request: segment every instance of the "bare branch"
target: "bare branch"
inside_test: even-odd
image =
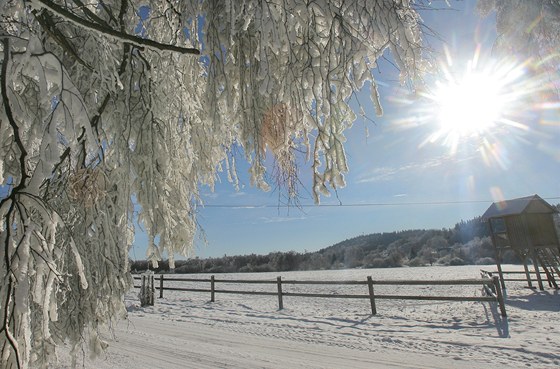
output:
[[[25,146],[22,141],[19,132],[19,127],[16,122],[9,102],[7,86],[7,79],[8,67],[10,56],[10,47],[9,38],[2,38],[3,50],[3,56],[2,71],[0,76],[1,94],[6,115],[9,123],[12,128],[15,142],[20,151],[20,157],[19,157],[21,176],[20,183],[13,189],[12,194],[17,193],[19,189],[23,188],[27,179],[29,178],[26,167],[26,162],[27,152]]]

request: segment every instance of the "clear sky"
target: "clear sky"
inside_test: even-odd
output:
[[[198,221],[206,233],[207,244],[196,242],[194,256],[207,257],[256,253],[265,254],[274,251],[314,251],[362,234],[410,229],[449,228],[462,219],[467,220],[483,214],[493,201],[537,194],[554,204],[560,203],[560,121],[558,104],[552,109],[533,109],[528,102],[506,101],[507,117],[513,122],[497,124],[476,134],[467,134],[453,141],[446,131],[442,133],[433,102],[424,97],[413,97],[410,90],[399,85],[398,74],[389,63],[380,63],[380,69],[375,72],[381,82],[380,92],[385,114],[381,117],[375,116],[368,90],[358,96],[366,113],[375,123],[359,118],[347,133],[346,149],[350,170],[346,176],[347,186],[329,198],[322,198],[322,204],[343,206],[314,206],[309,191],[311,187],[311,163],[298,163],[303,184],[300,201],[304,208],[279,208],[278,192],[264,193],[250,186],[246,166],[238,159],[239,174],[242,187],[237,193],[228,182],[225,173],[213,193],[207,188],[203,189],[203,199],[208,206],[199,212]],[[480,19],[474,9],[476,1],[452,2],[453,9],[435,10],[422,13],[425,24],[439,34],[444,43],[432,36],[426,39],[438,58],[453,75],[460,76],[477,54],[479,70],[491,64],[491,49],[496,36],[494,17]],[[142,260],[145,256],[146,236],[139,230],[131,256]],[[466,107],[465,114],[481,108],[482,102]],[[521,76],[514,88],[524,90]],[[429,80],[428,85],[435,85],[435,80]]]

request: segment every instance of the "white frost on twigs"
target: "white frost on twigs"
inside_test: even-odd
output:
[[[10,48],[2,51],[2,95],[0,101],[0,184],[9,191],[0,200],[0,307],[0,319],[6,326],[0,332],[0,355],[7,367],[44,367],[55,358],[55,345],[68,341],[76,355],[85,339],[94,355],[99,353],[106,344],[98,338],[98,327],[126,314],[121,296],[131,287],[127,254],[133,238],[135,215],[149,236],[148,258],[155,264],[167,253],[172,267],[174,253],[189,254],[197,228],[196,215],[201,202],[200,185],[213,187],[223,166],[234,187],[239,187],[234,151],[240,147],[250,165],[251,184],[266,191],[271,189],[271,178],[292,197],[297,196],[298,174],[296,152],[306,152],[312,170],[314,201],[345,185],[344,175],[348,170],[344,148],[345,132],[356,118],[349,105],[350,95],[370,81],[376,111],[381,114],[380,98],[370,68],[389,46],[401,70],[402,82],[415,79],[426,67],[422,58],[420,18],[407,1],[394,0],[318,1],[284,0],[274,3],[254,0],[234,1],[127,1],[128,7],[115,0],[107,0],[99,7],[64,1],[1,1],[0,40]],[[200,57],[183,53],[193,47],[202,52]],[[267,154],[275,158],[275,169],[270,169]]]

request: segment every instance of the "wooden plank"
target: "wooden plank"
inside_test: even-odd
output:
[[[505,271],[502,273],[507,274],[525,274],[525,271]],[[529,274],[536,274],[536,272],[534,271],[529,270]]]
[[[175,287],[165,287],[162,289],[167,290],[183,291],[190,292],[210,292],[210,290],[204,289],[189,288]],[[142,287],[134,285],[133,288],[138,289]],[[161,288],[159,287],[155,287],[155,289],[159,290]]]
[[[483,296],[479,297],[471,296],[422,296],[400,295],[380,295],[376,294],[375,299],[385,299],[408,300],[433,301],[461,301],[470,302],[474,301],[491,302],[496,302],[496,298],[491,296]],[[283,296],[306,297],[329,298],[367,299],[371,299],[369,295],[337,295],[312,293],[308,294],[304,293],[298,293],[284,292]]]
[[[325,281],[311,280],[307,281],[287,280],[283,280],[282,282],[283,284],[304,285],[363,285],[367,284],[367,281],[355,281],[351,280],[341,281]]]
[[[487,279],[463,279],[461,280],[373,280],[373,285],[477,285],[492,284],[491,280]]]
[[[545,273],[550,287],[555,287],[553,288],[558,289],[558,285],[554,277],[554,270],[555,264],[554,266],[555,261],[551,259],[549,253],[544,249],[537,250],[537,255]]]
[[[209,279],[184,278],[170,278],[169,275],[166,275],[165,280],[175,281],[190,282],[208,282],[211,280]],[[134,275],[131,277],[135,280],[140,280],[141,278],[141,276]],[[161,274],[160,277],[163,275],[165,274]]]
[[[497,276],[493,276],[493,283],[494,283],[497,300],[498,303],[501,311],[501,315],[504,317],[508,316],[507,315],[506,313],[504,300],[501,288],[500,287],[500,282]]]
[[[358,295],[336,294],[332,294],[310,293],[305,293],[287,292],[283,292],[284,297],[285,296],[300,297],[306,297],[329,298],[336,298],[359,299],[368,299],[371,297],[368,295]]]
[[[164,290],[176,291],[195,292],[204,292],[208,293],[212,291],[209,289],[190,288],[174,287],[164,287]]]
[[[492,284],[491,280],[475,279],[460,279],[458,280],[372,280],[374,285],[475,285]],[[283,279],[282,284],[317,285],[367,285],[369,281],[306,281],[284,280]]]
[[[559,262],[555,255],[552,255],[552,259],[551,262],[552,262],[551,266],[559,277],[560,277],[560,269],[558,268]]]
[[[165,279],[171,282],[175,281],[180,282],[209,282],[212,280],[208,278],[204,279],[188,278],[174,278],[166,277]]]
[[[158,297],[163,298],[164,281],[164,276],[162,273],[160,276],[160,286],[159,291],[160,289],[160,296]]]
[[[156,290],[160,290],[161,287],[159,286],[155,286],[154,289]],[[138,288],[141,286],[133,286],[133,288]],[[165,287],[164,287],[163,289],[169,289]]]
[[[503,271],[503,274],[525,274],[525,272],[523,271]],[[537,273],[533,271],[529,271],[530,274],[535,274]],[[493,274],[498,273],[495,271],[493,272],[488,272],[491,273],[495,273]]]
[[[234,294],[249,295],[253,295],[274,296],[278,296],[278,293],[276,292],[253,291],[232,290],[221,290],[217,289],[216,288],[215,293]],[[210,290],[206,290],[205,292],[210,292]],[[287,293],[283,293],[282,295],[287,295]]]
[[[245,280],[225,279],[215,279],[215,282],[220,283],[225,283],[246,284],[275,284],[278,282],[275,280]]]
[[[418,296],[396,295],[376,295],[376,299],[383,299],[406,300],[433,301],[453,301],[476,302],[476,301],[483,302],[496,302],[496,297],[484,296],[479,297],[469,296]]]
[[[485,293],[489,296],[495,297],[494,289],[495,287],[486,286],[485,284],[484,289]]]

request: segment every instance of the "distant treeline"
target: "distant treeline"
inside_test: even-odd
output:
[[[452,229],[432,230],[412,230],[364,235],[346,240],[315,252],[298,253],[293,251],[287,252],[275,252],[264,255],[253,254],[202,259],[177,260],[173,273],[223,273],[246,272],[265,272],[357,268],[378,268],[408,266],[441,265],[494,264],[494,252],[487,225],[480,217],[471,220],[458,222]],[[131,266],[132,272],[140,272],[148,269],[148,261],[132,261]],[[168,261],[161,261],[158,268],[149,268],[158,272],[169,272]],[[503,263],[518,263],[518,258],[512,253],[506,253]]]

